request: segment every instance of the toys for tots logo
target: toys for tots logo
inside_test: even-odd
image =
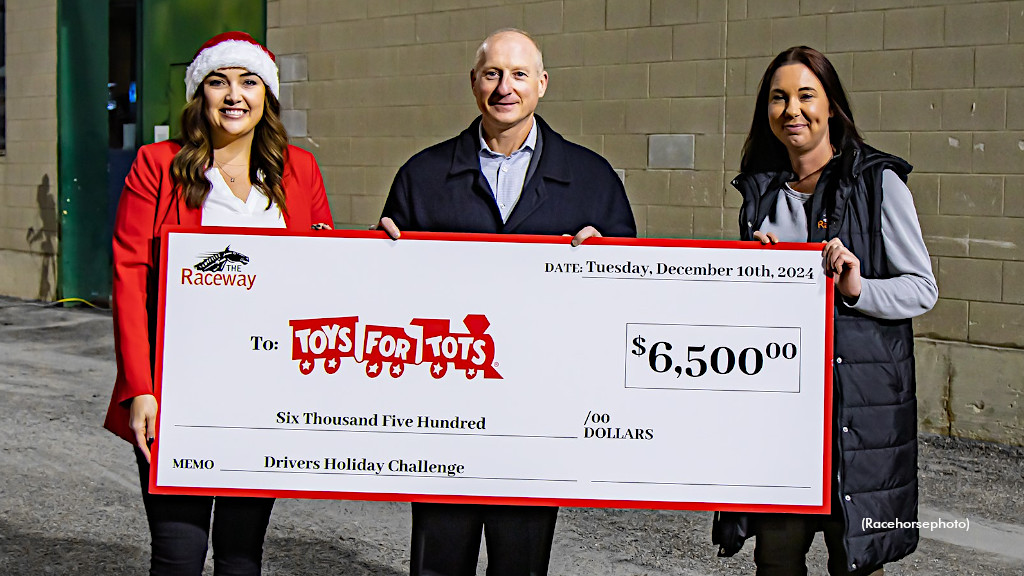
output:
[[[463,321],[466,332],[451,332],[451,319],[414,319],[406,326],[389,326],[358,323],[358,316],[336,317],[294,320],[289,322],[292,329],[292,359],[299,361],[299,369],[302,374],[310,375],[319,359],[326,373],[333,374],[338,371],[344,358],[351,358],[357,363],[365,363],[365,374],[374,379],[386,371],[392,378],[398,378],[404,373],[406,365],[429,364],[429,374],[436,379],[444,377],[450,368],[464,371],[466,378],[471,379],[482,373],[484,378],[502,379],[494,364],[495,349],[492,337],[485,333],[490,324],[485,315],[469,314]]]
[[[245,274],[241,268],[249,263],[249,257],[237,251],[231,250],[230,244],[224,250],[200,255],[201,260],[191,268],[181,268],[181,284],[189,286],[220,286],[241,288],[252,290],[257,274]]]

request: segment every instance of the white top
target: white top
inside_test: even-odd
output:
[[[234,195],[216,167],[212,167],[204,173],[212,187],[202,207],[201,225],[208,226],[270,228],[286,228],[283,215],[275,202],[267,209],[268,197],[258,188],[253,185],[245,203]]]

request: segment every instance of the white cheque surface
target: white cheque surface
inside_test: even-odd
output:
[[[825,432],[826,290],[818,250],[743,249],[726,242],[720,247],[543,243],[222,234],[171,233],[167,243],[156,489],[174,492],[254,493],[405,500],[491,501],[525,498],[576,505],[699,508],[801,507],[822,505]]]

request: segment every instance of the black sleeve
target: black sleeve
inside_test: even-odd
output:
[[[610,165],[606,165],[608,174],[603,201],[604,213],[600,215],[599,224],[594,225],[602,235],[612,237],[622,237],[635,238],[637,234],[635,220],[622,182]]]
[[[394,179],[380,217],[387,217],[391,218],[400,230],[414,228],[411,216],[407,170],[404,167],[399,170]]]

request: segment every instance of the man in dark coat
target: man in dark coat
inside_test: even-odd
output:
[[[495,32],[480,45],[470,79],[481,116],[459,135],[416,154],[396,174],[378,226],[397,240],[401,230],[419,231],[573,235],[574,246],[591,237],[604,235],[636,237],[635,223],[621,182],[607,161],[594,152],[565,140],[533,112],[549,81],[538,46],[524,31],[508,29]],[[489,576],[546,575],[557,512],[556,507],[414,503],[410,571],[412,575],[470,576],[475,575],[482,530],[486,536]]]

